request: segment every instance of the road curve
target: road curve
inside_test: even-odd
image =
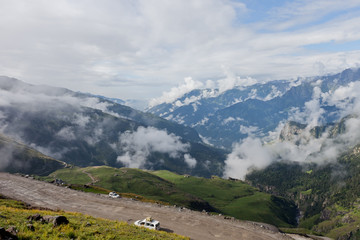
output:
[[[35,207],[43,207],[55,210],[61,210],[84,213],[96,217],[125,221],[131,224],[136,220],[151,216],[155,219],[160,221],[162,228],[169,230],[181,235],[187,236],[195,240],[207,240],[211,239],[218,240],[222,239],[233,240],[243,239],[244,240],[292,239],[290,237],[278,232],[276,228],[270,225],[236,220],[227,220],[220,216],[210,216],[206,214],[194,211],[186,210],[180,210],[180,208],[164,206],[136,201],[129,199],[110,199],[105,196],[77,191],[47,183],[6,173],[0,173],[0,194],[15,199],[21,200]]]

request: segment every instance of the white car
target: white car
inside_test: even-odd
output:
[[[110,192],[109,195],[109,197],[114,198],[120,198],[120,196],[118,194],[114,192]]]
[[[149,229],[158,230],[160,229],[160,222],[155,220],[150,217],[146,218],[142,220],[139,220],[135,221],[134,225],[144,227]]]

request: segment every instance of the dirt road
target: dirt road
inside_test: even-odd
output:
[[[0,173],[0,194],[16,199],[21,200],[33,206],[49,208],[55,210],[61,209],[67,211],[78,212],[97,217],[125,221],[131,224],[136,220],[151,216],[155,219],[159,220],[163,228],[181,235],[187,236],[194,240],[225,239],[229,240],[236,239],[262,240],[269,239],[293,239],[278,232],[277,229],[270,225],[234,220],[227,220],[220,216],[210,216],[204,213],[188,210],[184,210],[174,207],[167,207],[154,204],[140,202],[129,199],[110,199],[107,197],[94,194],[81,192],[43,182],[5,173]]]

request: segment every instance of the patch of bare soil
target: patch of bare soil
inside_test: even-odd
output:
[[[82,172],[87,175],[88,175],[88,176],[91,180],[90,184],[89,182],[88,185],[93,184],[94,184],[99,181],[99,180],[88,172],[87,173],[84,169]]]
[[[39,181],[26,178],[19,176],[6,173],[0,173],[0,194],[15,199],[23,201],[35,207],[42,207],[57,210],[61,209],[67,211],[78,212],[90,215],[96,217],[125,221],[131,224],[136,220],[150,216],[159,221],[163,230],[186,236],[196,240],[223,239],[231,240],[233,239],[254,240],[277,239],[294,239],[279,232],[276,227],[266,224],[235,220],[231,219],[226,219],[222,216],[210,216],[204,213],[179,208],[140,202],[125,198],[119,199],[109,199],[107,196],[81,192]]]

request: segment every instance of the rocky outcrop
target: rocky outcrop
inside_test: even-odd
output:
[[[3,240],[16,240],[18,239],[17,236],[16,236],[13,234],[7,231],[3,228],[1,226],[0,231],[0,239]]]
[[[68,224],[69,223],[68,219],[64,216],[50,216],[46,215],[48,216],[43,216],[43,218],[46,222],[51,223],[52,223],[54,227],[64,224]]]
[[[304,124],[302,124],[292,121],[288,122],[287,122],[281,131],[279,136],[280,140],[285,141],[294,141],[297,137],[297,136],[301,135],[306,127],[306,125]]]
[[[28,217],[29,220],[32,221],[37,221],[49,223],[52,223],[54,227],[64,224],[68,224],[69,223],[68,219],[64,216],[53,216],[49,215],[41,216],[40,214],[36,214]]]

